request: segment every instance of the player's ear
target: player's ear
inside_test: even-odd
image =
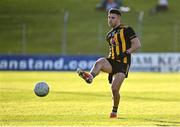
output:
[[[121,19],[121,17],[122,16],[118,15],[118,18]]]
[[[120,17],[118,17],[121,22],[121,17],[122,16],[118,15]]]

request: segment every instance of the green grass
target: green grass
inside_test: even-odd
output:
[[[109,119],[108,117],[111,110],[111,96],[110,87],[107,82],[107,75],[103,73],[98,76],[94,81],[92,85],[88,85],[73,72],[6,72],[0,71],[0,125],[72,125],[105,125],[109,126],[118,125],[139,125],[176,126],[180,125],[180,78],[180,74],[172,73],[163,74],[161,73],[130,73],[129,78],[125,80],[121,90],[121,100],[119,114],[119,119]],[[39,81],[46,81],[50,87],[50,93],[45,97],[37,97],[33,92],[34,84]]]
[[[106,22],[106,12],[99,12],[94,9],[99,0],[87,0],[86,2],[83,0],[1,0],[0,3],[1,6],[0,11],[0,53],[7,54],[22,54],[22,25],[25,24],[26,26],[26,40],[27,44],[26,53],[29,54],[61,54],[62,50],[61,44],[62,40],[63,28],[63,20],[64,10],[69,11],[69,17],[67,33],[67,54],[99,54],[103,55],[107,54],[108,49],[107,47],[108,45],[105,41],[105,36],[109,29]],[[166,13],[161,13],[154,15],[149,15],[148,12],[151,8],[155,6],[158,0],[151,0],[147,2],[143,0],[125,0],[124,4],[131,7],[131,12],[123,14],[122,21],[124,24],[128,24],[132,26],[137,33],[137,21],[138,15],[140,11],[144,11],[144,19],[143,24],[141,42],[142,40],[142,46],[141,51],[146,52],[163,52],[180,51],[180,45],[174,46],[175,39],[174,38],[174,26],[179,24],[180,19],[179,0],[173,0],[169,1],[169,6],[170,10]],[[179,41],[180,31],[177,34],[177,41]],[[98,38],[101,32],[102,36],[103,40]],[[102,32],[99,31],[102,26]]]

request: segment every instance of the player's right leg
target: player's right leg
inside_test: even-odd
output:
[[[90,73],[86,72],[79,68],[78,67],[77,72],[81,78],[82,77],[87,83],[92,83],[93,78],[95,78],[100,72],[101,71],[108,73],[111,73],[112,71],[112,67],[110,63],[108,62],[106,58],[101,58],[97,60],[91,70]]]
[[[91,74],[85,71],[80,68],[78,68],[77,71],[78,75],[82,78],[88,83],[90,83],[88,84],[92,83],[93,77]]]
[[[107,73],[111,73],[112,71],[112,66],[111,65],[106,58],[101,58],[97,60],[92,68],[90,72],[91,74],[95,74],[95,76],[99,74],[101,70],[102,71]]]

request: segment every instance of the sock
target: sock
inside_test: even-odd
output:
[[[114,105],[112,111],[113,113],[117,113],[118,107],[114,107]]]
[[[96,74],[94,72],[90,72],[90,73],[93,77],[94,79],[96,76]]]

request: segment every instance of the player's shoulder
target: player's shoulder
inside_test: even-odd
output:
[[[133,30],[133,28],[131,26],[127,25],[120,25],[121,30],[122,28],[126,30]]]
[[[107,32],[106,36],[106,40],[112,36],[112,32],[114,31],[112,28],[111,30]]]
[[[127,25],[122,27],[125,29],[124,30],[124,35],[128,38],[130,38],[130,40],[136,37],[137,37],[137,36],[134,30],[131,26]]]
[[[135,34],[135,33],[134,29],[130,26],[129,25],[125,25],[122,27],[124,30],[125,35],[134,34]]]

